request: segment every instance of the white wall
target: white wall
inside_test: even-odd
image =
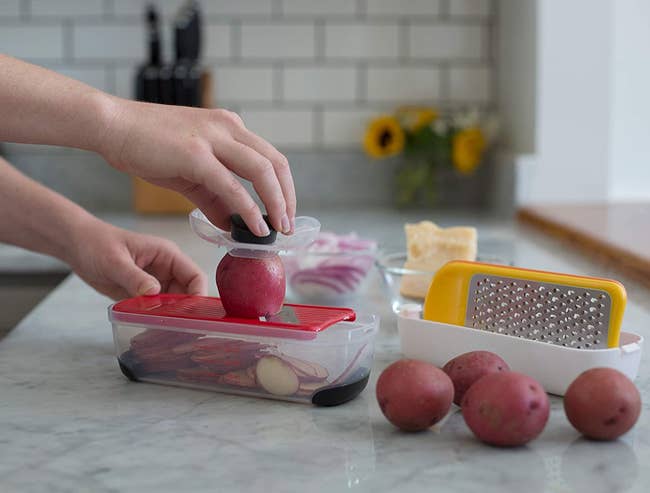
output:
[[[499,105],[499,113],[502,124],[502,143],[511,153],[532,153],[535,149],[536,77],[537,73],[536,0],[501,0],[497,7],[498,24],[496,32],[497,69],[497,90]]]
[[[500,21],[534,18],[535,34],[523,27],[500,26],[499,95],[499,102],[511,140],[507,140],[518,170],[516,195],[520,204],[550,202],[592,202],[646,200],[650,199],[650,108],[650,4],[647,0],[572,0],[568,2],[553,0],[518,2],[511,0],[501,0],[498,5]],[[526,70],[526,76],[509,74],[507,70]],[[531,63],[530,46],[535,43],[535,60]],[[532,95],[535,102],[522,100],[521,95]]]
[[[612,95],[610,166],[610,183],[609,198],[618,201],[650,200],[650,2],[646,0],[616,0],[613,21]]]

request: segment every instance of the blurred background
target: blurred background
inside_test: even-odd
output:
[[[522,0],[240,0],[205,0],[200,3],[200,47],[196,60],[204,74],[202,102],[240,112],[247,125],[282,149],[291,160],[301,206],[423,206],[483,208],[509,213],[515,204],[647,200],[650,196],[650,151],[647,145],[650,71],[644,61],[650,41],[650,4],[641,0],[574,0],[569,2]],[[135,98],[137,69],[150,62],[150,40],[145,11],[149,3],[157,8],[162,65],[176,62],[175,29],[183,2],[175,0],[151,2],[131,0],[1,0],[0,5],[0,49],[7,54],[37,63],[122,97]],[[133,194],[131,180],[108,167],[96,156],[84,152],[45,147],[5,144],[2,151],[18,168],[95,212],[132,210]],[[405,106],[417,112],[408,118],[421,118],[423,109],[434,111],[435,119],[424,117],[429,135],[408,134],[409,125],[399,119],[406,135],[405,144],[388,150],[389,159],[377,160],[368,157],[369,122],[381,114],[396,115]],[[451,155],[440,156],[436,149],[452,150],[454,129],[481,127],[484,141],[466,143],[479,163],[463,173]],[[400,172],[418,162],[429,161],[430,185],[422,169]],[[395,137],[378,129],[374,136],[379,143]],[[431,196],[426,201],[418,194],[428,188]]]

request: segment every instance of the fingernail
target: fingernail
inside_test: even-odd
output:
[[[285,213],[282,218],[281,220],[282,230],[283,233],[289,233],[291,230],[291,224],[289,219],[287,215]]]
[[[150,295],[157,294],[159,289],[159,286],[155,284],[147,284],[147,285],[139,290],[139,295]]]
[[[293,233],[295,232],[295,217],[292,217],[290,221],[291,225],[290,232]]]
[[[263,219],[259,221],[258,228],[261,236],[268,236],[270,233],[269,227]]]

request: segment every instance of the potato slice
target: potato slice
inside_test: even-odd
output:
[[[251,388],[256,386],[256,383],[254,379],[250,377],[249,372],[246,369],[242,370],[238,370],[227,373],[222,376],[220,380],[221,383],[228,385],[246,388]]]
[[[330,375],[326,368],[316,363],[309,362],[301,359],[282,354],[281,358],[291,366],[296,372],[301,380],[314,380],[319,381],[325,379]]]
[[[256,367],[256,375],[257,381],[262,388],[271,394],[281,396],[286,396],[294,394],[299,388],[299,380],[297,375],[290,365],[281,359],[275,356],[265,356],[258,361]]]
[[[299,395],[310,395],[321,388],[328,386],[327,382],[320,381],[318,382],[301,382],[300,386],[297,393]]]

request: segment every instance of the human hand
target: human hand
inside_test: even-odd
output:
[[[235,175],[250,181],[265,206],[272,225],[276,230],[286,233],[293,232],[296,209],[296,198],[292,176],[286,157],[265,140],[247,129],[237,114],[224,110],[213,110],[143,103],[114,98],[110,119],[99,151],[110,164],[120,170],[140,177],[152,183],[181,193],[200,208],[212,223],[226,230],[230,229],[230,214],[239,213],[252,231],[259,236],[266,236],[269,231],[258,206]]]
[[[161,293],[183,293],[195,295],[207,295],[207,278],[197,265],[180,251],[177,245],[170,241],[152,236],[133,233],[92,218],[91,220],[79,226],[71,242],[75,246],[70,249],[70,256],[67,260],[76,274],[87,283],[99,292],[116,300],[147,294],[151,295]]]

